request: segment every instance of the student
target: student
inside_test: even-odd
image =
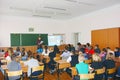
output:
[[[106,48],[103,48],[100,54],[99,55],[101,58],[103,62],[104,62],[106,58],[107,52]]]
[[[38,75],[42,73],[42,71],[36,71],[36,72],[31,74],[31,68],[37,66],[39,66],[39,63],[37,59],[36,59],[31,55],[30,54],[29,60],[25,62],[24,63],[25,66],[28,66],[28,70],[27,74],[28,72],[28,77],[30,77],[30,75]]]
[[[49,56],[50,60],[48,64],[48,66],[50,70],[50,74],[54,73],[55,69],[55,66],[56,62],[54,60],[55,56],[56,58],[56,54],[53,49],[54,48],[50,48],[50,51]]]
[[[28,58],[33,54],[31,50],[30,50],[26,53],[28,54]]]
[[[74,46],[71,44],[71,51],[76,51]]]
[[[17,47],[15,52],[17,52],[16,56],[17,55],[21,57],[21,54],[20,47]]]
[[[57,53],[55,54],[60,53],[59,49],[57,45],[54,45],[54,52]]]
[[[25,48],[22,48],[21,55],[21,59],[23,60],[27,60],[28,56],[27,51],[26,53]]]
[[[80,55],[84,55],[84,59],[87,60],[88,60],[89,56],[85,53],[84,53],[81,51],[80,50],[78,54]]]
[[[85,51],[86,45],[81,45],[81,47],[80,51],[83,53],[85,53]]]
[[[93,47],[94,46],[90,46],[89,52],[88,53],[89,55],[93,55],[95,53]]]
[[[101,59],[97,53],[93,55],[92,54],[92,59],[93,61],[90,66],[94,71],[97,69],[102,69],[103,68],[103,64],[101,60]],[[94,78],[94,80],[102,80],[103,78],[103,74],[98,74],[100,75],[96,74]]]
[[[106,47],[107,53],[107,54],[111,53],[115,56],[114,50],[113,52],[110,47]]]
[[[103,63],[103,65],[104,65],[106,69],[111,69],[115,67],[115,63],[114,59],[113,61],[114,57],[113,53],[109,53],[106,55],[106,59]],[[106,79],[107,80],[108,78],[109,77],[113,77],[114,75],[115,74],[107,75],[107,73],[105,77]]]
[[[82,46],[80,42],[78,42],[77,45],[77,50],[78,52],[81,51]]]
[[[71,50],[71,54],[70,57],[67,59],[67,63],[68,61],[71,65],[71,67],[75,67],[77,63],[78,64],[79,63],[78,58],[78,54],[76,54],[74,50],[72,52]],[[66,71],[71,77],[71,69],[67,68]]]
[[[0,56],[3,56],[5,52],[3,51],[5,50],[1,50],[0,52]]]
[[[114,51],[115,55],[115,57],[119,57],[120,55],[120,48],[118,47],[116,47]]]
[[[68,47],[68,51],[71,51],[71,44],[68,44],[67,47]]]
[[[79,74],[88,74],[89,69],[88,64],[84,63],[85,57],[84,59],[84,55],[79,55],[79,59],[78,57],[79,63],[75,65],[77,66],[75,66],[78,73]],[[79,78],[79,80],[80,80],[80,79]]]
[[[48,46],[45,46],[43,50],[42,55],[47,56],[48,56],[50,52],[48,48]]]
[[[70,52],[72,53],[71,54],[67,60],[67,62],[70,62],[71,66],[71,67],[75,67],[75,65],[79,63],[78,59],[78,55],[76,54],[74,50]]]
[[[75,51],[75,47],[71,44],[68,44],[68,51]]]
[[[70,55],[70,51],[68,51],[68,47],[66,46],[65,45],[65,49],[64,52],[59,56],[63,58],[61,59],[67,61],[67,59],[68,59]]]
[[[94,52],[97,53],[99,53],[100,55],[101,49],[100,51],[99,45],[96,44],[94,48]]]
[[[9,49],[5,52],[4,56],[7,61],[11,61],[11,55],[14,54],[13,49],[14,48],[7,48]]]
[[[38,62],[42,62],[40,58],[40,55],[37,55],[36,58],[38,61]]]
[[[12,61],[7,65],[8,70],[11,71],[16,71],[21,70],[21,68],[20,63],[19,63],[15,60],[17,60],[17,55],[13,54],[11,57]],[[20,80],[20,76],[15,76],[13,77],[9,77],[9,80]]]
[[[90,43],[86,43],[86,47],[89,51],[91,48],[91,47]]]
[[[95,53],[93,47],[94,46],[89,46],[89,49],[87,54],[89,59],[90,58],[91,58],[94,53]]]
[[[43,50],[42,46],[37,48],[37,53],[40,54],[44,51]]]

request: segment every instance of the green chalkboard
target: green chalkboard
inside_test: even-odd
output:
[[[36,41],[39,35],[40,34],[21,34],[22,38],[22,44],[23,46],[27,46],[36,45]]]
[[[20,46],[20,34],[16,34],[18,33],[14,34],[10,34],[11,36],[10,35],[11,39],[10,37],[11,41],[11,46]]]
[[[48,45],[48,34],[22,34],[24,33],[17,34],[13,34],[15,33],[11,34],[11,46],[32,46],[36,45],[36,42],[39,36],[41,37],[44,45]]]
[[[48,45],[48,34],[42,34],[38,35],[40,36],[42,40],[44,45]]]

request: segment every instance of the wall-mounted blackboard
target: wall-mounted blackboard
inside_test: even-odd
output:
[[[48,34],[25,34],[21,33],[19,34],[11,33],[11,46],[32,46],[36,45],[36,42],[39,36],[41,37],[44,45],[48,45]]]
[[[11,37],[11,46],[20,46],[20,34],[18,34],[14,33],[10,35]]]

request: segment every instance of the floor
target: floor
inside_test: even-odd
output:
[[[45,76],[44,80],[58,80],[58,78],[57,72],[56,72],[52,74],[51,74],[47,71],[45,72]],[[60,75],[60,79],[59,80],[72,80],[70,76],[65,72],[62,72]],[[0,80],[4,80],[4,77],[2,73],[0,71]],[[26,76],[24,79],[25,80],[29,80]]]

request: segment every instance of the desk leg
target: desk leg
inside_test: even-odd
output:
[[[5,69],[4,71],[4,80],[8,80],[7,78],[7,74]]]
[[[60,80],[60,74],[59,76],[60,72],[59,68],[59,64],[58,62],[57,73],[58,77],[57,80]]]

